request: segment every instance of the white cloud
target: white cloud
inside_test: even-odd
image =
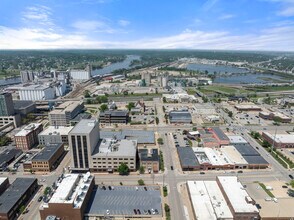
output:
[[[125,27],[129,25],[131,23],[127,20],[119,20],[118,23],[120,26]]]
[[[231,14],[224,14],[219,17],[217,18],[220,20],[225,20],[230,19],[235,17],[235,15]]]
[[[52,17],[51,19],[52,12],[50,8],[46,6],[38,5],[36,6],[27,7],[23,13],[22,14],[22,20],[29,26],[54,26],[54,23]]]
[[[81,20],[74,22],[72,25],[72,27],[76,28],[78,31],[85,32],[91,31],[98,32],[113,33],[114,31],[113,29],[108,26],[105,22],[97,20]]]
[[[277,13],[279,14],[277,15],[288,16],[286,17],[294,16],[294,3],[293,5],[283,9]]]
[[[214,7],[214,5],[219,1],[217,0],[205,0],[207,1],[203,4],[202,8],[204,11],[208,11]]]
[[[290,17],[294,16],[294,0],[264,0],[269,2],[280,3],[282,5],[282,9],[281,9],[276,13],[281,16]]]

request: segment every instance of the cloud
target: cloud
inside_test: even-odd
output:
[[[230,19],[235,17],[235,15],[231,14],[224,14],[218,17],[219,20],[225,20]]]
[[[286,16],[287,17],[294,16],[294,3],[293,6],[292,6],[285,8],[277,13],[279,14],[277,15]]]
[[[115,32],[112,28],[103,21],[95,20],[80,20],[75,22],[71,26],[78,30],[77,31],[83,32],[87,32],[91,31],[96,32],[113,33]]]
[[[119,20],[118,23],[120,26],[125,27],[129,25],[131,23],[127,20]]]
[[[52,13],[52,12],[50,8],[46,6],[41,5],[37,5],[35,6],[27,7],[23,13],[22,14],[22,20],[26,25],[31,26],[50,26],[50,27],[54,26],[54,23],[52,17],[51,19]]]
[[[214,7],[214,5],[219,1],[217,0],[205,0],[207,1],[203,4],[202,8],[204,11],[208,11]]]
[[[282,5],[282,9],[280,9],[277,13],[277,15],[288,17],[290,17],[294,16],[294,0],[264,0],[266,1],[274,3],[280,3]]]

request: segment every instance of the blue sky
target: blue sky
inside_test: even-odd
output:
[[[177,48],[190,49],[266,50],[294,51],[294,0],[0,0],[0,49],[34,49],[77,48],[120,48],[173,49]]]

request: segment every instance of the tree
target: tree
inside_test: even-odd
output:
[[[231,111],[229,111],[228,114],[229,117],[232,117],[233,116],[233,112]]]
[[[106,103],[108,102],[108,97],[104,95],[105,96],[97,96],[96,99],[97,102],[99,103],[97,104]]]
[[[129,102],[127,106],[126,104],[126,107],[129,111],[133,108],[135,107],[135,103],[133,102]]]
[[[11,138],[6,136],[6,135],[2,136],[0,138],[0,146],[4,146],[8,144],[7,143],[11,142]]]
[[[163,97],[162,101],[163,99],[163,103],[166,103],[167,102],[166,97]]]
[[[90,94],[89,90],[85,90],[84,93],[84,97],[86,98],[90,98]]]
[[[103,112],[107,110],[108,110],[108,108],[107,104],[102,104],[99,109],[102,113]]]
[[[138,185],[143,186],[141,185],[145,185],[144,180],[140,179],[138,181]]]
[[[23,213],[25,209],[25,207],[26,206],[22,205],[19,210],[19,213]]]
[[[44,195],[46,196],[51,192],[51,188],[50,187],[46,187],[44,191]]]
[[[264,140],[263,139],[262,145],[263,147],[268,148],[272,145],[268,142],[269,141]]]
[[[121,163],[119,167],[118,166],[118,171],[120,175],[128,175],[129,173],[129,168],[126,163]]]
[[[159,124],[159,118],[157,117],[155,118],[156,124]]]
[[[158,138],[157,140],[158,144],[162,145],[163,143],[163,139],[162,138]]]
[[[144,174],[145,173],[145,169],[144,166],[140,166],[139,169],[140,174]]]

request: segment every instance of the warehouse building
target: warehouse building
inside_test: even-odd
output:
[[[84,174],[66,174],[61,176],[55,190],[53,194],[47,203],[43,203],[40,208],[40,212],[41,220],[45,220],[49,216],[55,216],[61,219],[80,220],[84,219],[84,213],[93,190],[94,184],[94,177],[89,173]]]
[[[261,107],[258,106],[254,104],[243,104],[241,105],[235,105],[235,108],[239,111],[260,111],[262,110]]]
[[[169,114],[169,122],[172,123],[183,123],[188,124],[192,123],[192,117],[190,112],[186,111],[170,111]]]
[[[21,206],[26,206],[29,201],[38,189],[37,179],[35,178],[16,178],[16,179],[9,187],[0,197],[0,219],[7,220],[12,220],[17,219],[17,218],[20,213],[19,214]]]
[[[198,160],[193,151],[191,147],[178,147],[177,150],[178,155],[183,172],[184,171],[194,170],[198,170],[200,169],[200,165]]]

